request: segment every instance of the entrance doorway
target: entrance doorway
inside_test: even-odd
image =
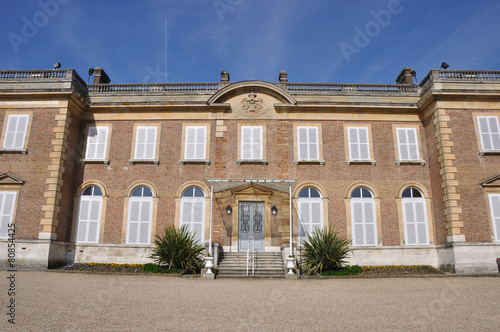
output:
[[[253,237],[254,245],[254,250],[258,252],[263,252],[265,247],[264,242],[264,231],[265,227],[264,208],[264,202],[239,202],[239,219],[238,228],[239,232],[238,251],[243,252],[247,251],[248,245],[251,249],[251,242]]]

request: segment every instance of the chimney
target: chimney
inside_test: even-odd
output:
[[[412,68],[408,67],[404,67],[400,74],[399,75],[396,80],[397,84],[408,84],[412,85],[413,83],[413,75],[415,72]]]
[[[279,82],[288,82],[287,73],[287,71],[283,70],[281,72],[280,70],[279,77]]]
[[[105,84],[110,83],[110,80],[108,76],[102,68],[103,67],[95,67],[94,70],[94,79],[93,84]]]
[[[221,72],[221,82],[229,82],[230,78],[229,73],[227,70],[225,70]]]

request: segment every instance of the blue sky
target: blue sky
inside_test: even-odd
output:
[[[473,1],[457,0],[311,0],[184,0],[106,1],[48,0],[26,1],[5,1],[0,16],[0,70],[15,69],[51,69],[54,62],[59,61],[63,68],[74,68],[86,81],[89,67],[103,67],[114,83],[171,82],[204,82],[219,81],[221,70],[229,70],[232,82],[253,79],[276,82],[280,70],[287,70],[290,82],[393,83],[402,68],[406,66],[415,68],[419,82],[432,68],[439,68],[444,60],[453,69],[477,69],[500,70],[500,2],[496,0]]]

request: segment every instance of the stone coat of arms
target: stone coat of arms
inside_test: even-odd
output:
[[[242,101],[242,110],[248,115],[252,116],[256,116],[263,112],[263,102],[262,98],[257,98],[257,95],[254,93],[248,94],[248,98],[244,98]]]

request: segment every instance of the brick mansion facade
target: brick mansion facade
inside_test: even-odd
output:
[[[500,254],[500,71],[432,70],[420,84],[414,84],[410,68],[404,68],[394,84],[291,83],[283,70],[276,82],[252,81],[230,82],[227,70],[222,72],[220,82],[194,83],[113,84],[103,70],[96,67],[93,84],[86,84],[73,69],[0,71],[0,259],[7,264],[9,237],[15,227],[16,265],[28,268],[44,268],[75,262],[147,263],[154,237],[169,225],[186,225],[199,240],[226,251],[245,251],[250,239],[258,251],[279,251],[291,244],[296,247],[315,228],[333,229],[352,242],[353,254],[349,264],[424,264],[459,273],[496,271],[496,259]]]

